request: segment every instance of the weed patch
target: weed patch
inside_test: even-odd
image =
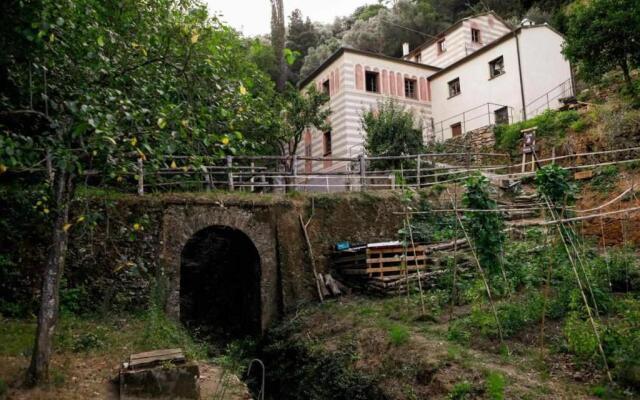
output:
[[[388,332],[390,341],[393,345],[398,346],[402,345],[408,342],[410,335],[408,328],[402,325],[396,325],[389,326]]]

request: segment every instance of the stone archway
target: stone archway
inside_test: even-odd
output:
[[[223,341],[248,336],[256,336],[261,333],[260,258],[258,251],[249,237],[241,231],[227,226],[214,225],[196,232],[186,243],[181,254],[180,283],[180,318],[185,326],[198,332],[201,336]]]
[[[209,228],[216,227],[237,231],[255,247],[259,261],[259,326],[262,333],[281,313],[281,301],[277,262],[277,256],[275,226],[275,218],[271,210],[265,207],[256,207],[250,210],[242,207],[222,207],[216,203],[192,206],[179,204],[166,208],[163,217],[163,242],[161,259],[163,271],[169,284],[166,308],[168,315],[181,321],[181,281],[182,255],[190,240]]]

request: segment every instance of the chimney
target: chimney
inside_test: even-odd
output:
[[[409,47],[409,43],[408,42],[404,42],[402,46],[402,50],[403,56],[404,56],[408,55],[410,51]]]

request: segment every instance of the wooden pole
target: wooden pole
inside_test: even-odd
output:
[[[144,169],[143,160],[142,158],[138,158],[137,162],[138,176],[138,182],[137,193],[140,197],[144,195]]]
[[[361,191],[367,190],[366,189],[366,161],[365,156],[364,154],[360,154],[358,158],[359,158],[360,176],[360,187]]]
[[[420,189],[421,185],[421,156],[419,153],[417,156],[417,167],[416,165],[417,173],[417,188]]]
[[[494,315],[496,322],[498,330],[500,340],[501,344],[507,348],[507,352],[510,353],[508,347],[504,341],[503,333],[498,314],[493,301],[490,288],[483,268],[482,267],[474,247],[458,213],[456,213],[456,218],[459,225],[461,229],[464,234],[466,239],[470,246],[470,249],[481,277],[483,281],[490,305]],[[451,201],[453,202],[453,198],[447,188],[447,192],[449,196]]]
[[[323,292],[321,287],[316,268],[315,261],[313,254],[312,246],[310,241],[306,225],[303,221],[302,215],[299,214],[299,220],[305,239],[307,246],[313,274],[316,285],[318,296],[321,302],[325,301],[324,300]]]
[[[291,156],[291,161],[292,167],[291,167],[293,179],[293,189],[294,191],[298,188],[296,187],[297,181],[297,155],[295,154]]]
[[[233,161],[233,157],[230,155],[226,157],[226,161],[228,180],[228,187],[229,191],[233,191],[234,189],[234,180],[232,171]]]

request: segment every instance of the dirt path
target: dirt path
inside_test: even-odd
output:
[[[52,373],[52,383],[47,387],[31,389],[20,389],[21,381],[29,361],[27,357],[16,357],[0,356],[0,379],[4,380],[9,386],[7,400],[81,400],[92,399],[119,400],[118,387],[115,379],[118,375],[118,362],[104,357],[94,357],[81,354],[71,355],[56,355],[53,360]],[[248,400],[252,398],[244,383],[237,376],[230,374],[224,374],[220,367],[202,362],[200,366],[201,399]]]

